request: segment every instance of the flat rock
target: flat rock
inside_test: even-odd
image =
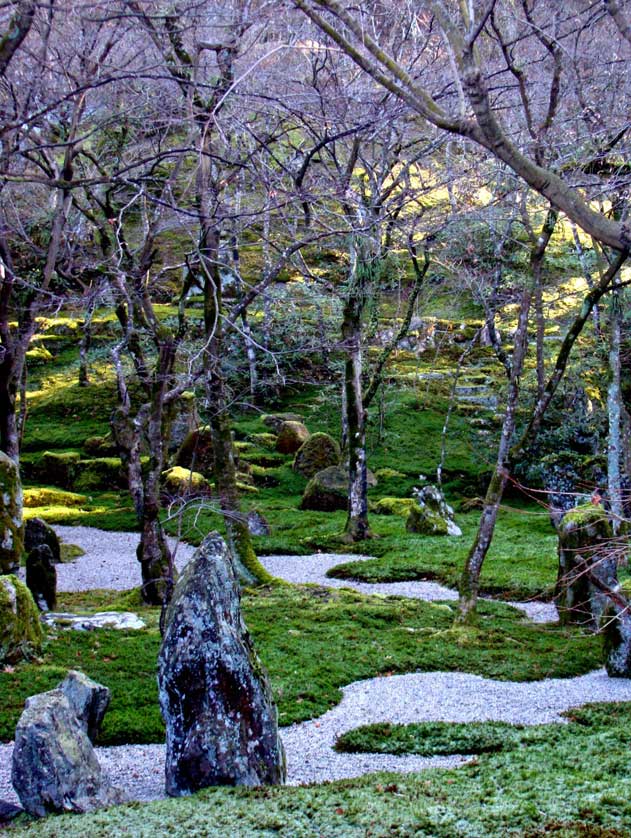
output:
[[[119,629],[124,630],[145,628],[145,623],[135,614],[131,612],[115,612],[99,612],[87,615],[59,612],[49,612],[41,615],[41,621],[47,625],[68,629],[83,630],[81,631],[100,629]]]

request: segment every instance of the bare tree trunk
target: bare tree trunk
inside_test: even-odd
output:
[[[550,208],[541,232],[531,252],[531,287],[523,291],[510,370],[506,408],[494,472],[488,486],[477,534],[465,562],[459,588],[459,622],[469,622],[475,615],[482,567],[493,537],[497,516],[510,471],[511,444],[515,428],[516,413],[520,394],[520,382],[528,341],[528,322],[533,291],[541,281],[541,273],[544,255],[557,220],[557,213]]]
[[[609,359],[610,379],[608,389],[607,403],[608,413],[608,489],[612,526],[614,535],[618,535],[623,515],[621,463],[622,456],[621,387],[621,361],[620,357],[621,343],[622,313],[620,298],[620,290],[614,288],[611,295],[610,318],[610,336]]]

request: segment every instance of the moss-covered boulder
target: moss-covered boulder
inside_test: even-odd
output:
[[[331,466],[319,472],[311,478],[304,490],[300,508],[305,510],[324,511],[346,510],[348,506],[349,476],[348,470],[341,466]],[[374,486],[378,483],[373,473],[368,470],[368,486]]]
[[[74,489],[75,480],[79,470],[80,454],[76,452],[57,452],[45,451],[34,464],[33,469],[35,476],[44,483],[49,485],[58,486],[63,489]]]
[[[566,512],[558,527],[558,574],[555,592],[555,599],[562,624],[578,624],[597,631],[602,616],[610,601],[601,587],[616,589],[618,584],[617,577],[616,545],[612,543],[613,533],[606,511],[600,504],[587,503]]]
[[[22,517],[23,503],[22,488],[18,466],[8,455],[0,451],[0,573],[6,573],[18,568],[23,551],[23,521]]]
[[[87,438],[83,444],[83,449],[89,457],[109,457],[118,455],[118,446],[110,433],[102,436],[95,436]]]
[[[128,488],[128,481],[126,471],[118,457],[103,457],[99,458],[80,460],[73,487],[81,491],[98,490],[112,490]]]
[[[420,535],[435,536],[444,536],[448,535],[448,528],[447,521],[437,513],[430,510],[421,508],[417,503],[410,510],[406,522],[406,531]]]
[[[282,454],[295,454],[309,438],[310,434],[305,425],[300,422],[294,421],[287,421],[282,423],[278,433],[276,444],[276,450]]]
[[[432,484],[428,484],[414,492],[416,504],[411,508],[406,521],[406,528],[408,532],[424,535],[436,536],[440,535],[461,536],[462,532],[455,522],[453,509],[446,501],[441,490]]]
[[[265,426],[269,428],[274,434],[278,434],[284,422],[288,422],[289,421],[302,423],[303,418],[300,414],[284,412],[286,413],[268,414],[261,415],[261,420]]]
[[[175,497],[186,497],[207,496],[211,494],[211,486],[208,480],[200,473],[178,466],[176,466],[162,472],[161,478],[163,494],[172,499]]]
[[[214,460],[211,431],[209,426],[202,426],[188,433],[185,438],[175,456],[174,465],[197,472],[209,477],[213,474]]]
[[[88,499],[86,495],[75,493],[60,489],[48,487],[26,488],[23,493],[24,497],[23,503],[25,508],[34,508],[54,506],[69,507],[80,507],[86,504]]]
[[[293,465],[293,470],[309,479],[319,472],[331,466],[336,466],[340,464],[341,454],[339,444],[329,434],[318,432],[310,436],[303,444],[296,453]]]
[[[372,506],[371,510],[374,514],[383,515],[398,515],[403,517],[407,517],[413,508],[419,508],[417,502],[413,499],[409,498],[383,497]]]
[[[39,618],[39,611],[27,586],[14,575],[0,576],[0,664],[11,664],[32,657],[41,651],[43,633]]]

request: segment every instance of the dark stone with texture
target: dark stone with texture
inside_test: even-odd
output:
[[[605,610],[601,621],[604,638],[605,666],[609,677],[616,677],[631,678],[631,616],[629,612],[629,603],[622,603],[622,607],[611,605]]]
[[[71,670],[60,684],[58,688],[65,694],[79,722],[91,741],[95,740],[100,730],[104,716],[110,703],[110,689],[96,682],[80,671]]]
[[[5,800],[0,800],[0,827],[4,824],[6,824],[15,819],[19,815],[24,813],[24,809]]]
[[[328,434],[318,432],[309,437],[303,444],[297,452],[293,464],[293,470],[309,479],[319,472],[331,466],[339,466],[341,455],[339,444]]]
[[[54,610],[56,604],[56,588],[57,580],[52,551],[45,543],[31,550],[26,561],[26,583],[40,611]]]
[[[305,510],[326,511],[347,510],[348,506],[349,478],[348,470],[341,466],[331,466],[314,475],[305,488],[300,508]],[[367,477],[369,487],[375,486],[377,482],[376,477],[369,469]]]
[[[62,690],[57,689],[28,698],[16,729],[12,766],[12,781],[21,803],[27,812],[40,818],[52,813],[85,812],[124,801],[121,791],[113,788],[103,775],[90,740],[78,720],[68,699]]]
[[[164,635],[158,661],[159,700],[166,727],[166,792],[172,796],[183,796],[209,786],[279,784],[285,776],[284,752],[278,733],[276,712],[267,676],[261,666],[241,617],[239,588],[226,544],[217,533],[210,533],[182,573],[166,616]]]
[[[214,465],[214,456],[211,429],[207,427],[200,427],[187,434],[175,456],[174,465],[200,473],[205,476],[212,476]]]
[[[60,542],[53,528],[40,518],[31,518],[26,521],[25,528],[24,548],[27,553],[42,545],[46,545],[50,548],[53,558],[54,563],[61,563],[60,546]]]

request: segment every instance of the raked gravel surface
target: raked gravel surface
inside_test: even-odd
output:
[[[282,729],[282,738],[287,752],[288,782],[293,785],[359,776],[374,771],[414,772],[431,767],[452,767],[463,763],[467,758],[456,756],[426,758],[412,755],[338,754],[331,748],[339,734],[361,725],[378,722],[458,721],[497,720],[525,724],[562,722],[561,713],[568,708],[595,701],[631,701],[631,679],[609,679],[603,669],[579,677],[524,683],[497,681],[470,674],[433,672],[379,677],[354,683],[344,688],[342,702],[319,718]],[[59,527],[55,529],[65,541],[81,546],[87,553],[73,563],[58,566],[58,588],[66,592],[99,588],[130,589],[138,585],[139,569],[135,556],[138,534],[111,533],[85,527]],[[261,559],[269,571],[294,583],[310,582],[331,587],[348,587],[367,594],[396,595],[430,600],[455,598],[455,592],[429,581],[371,585],[327,578],[326,571],[337,563],[369,557],[317,554],[309,557],[271,556]],[[104,770],[134,801],[164,798],[164,745],[132,745],[96,749]],[[0,745],[0,799],[18,802],[10,781],[12,744]],[[538,621],[555,618],[548,604],[515,604],[527,613],[526,605]],[[181,568],[195,551],[189,545],[179,544],[175,563]],[[536,605],[547,606],[537,612]]]

